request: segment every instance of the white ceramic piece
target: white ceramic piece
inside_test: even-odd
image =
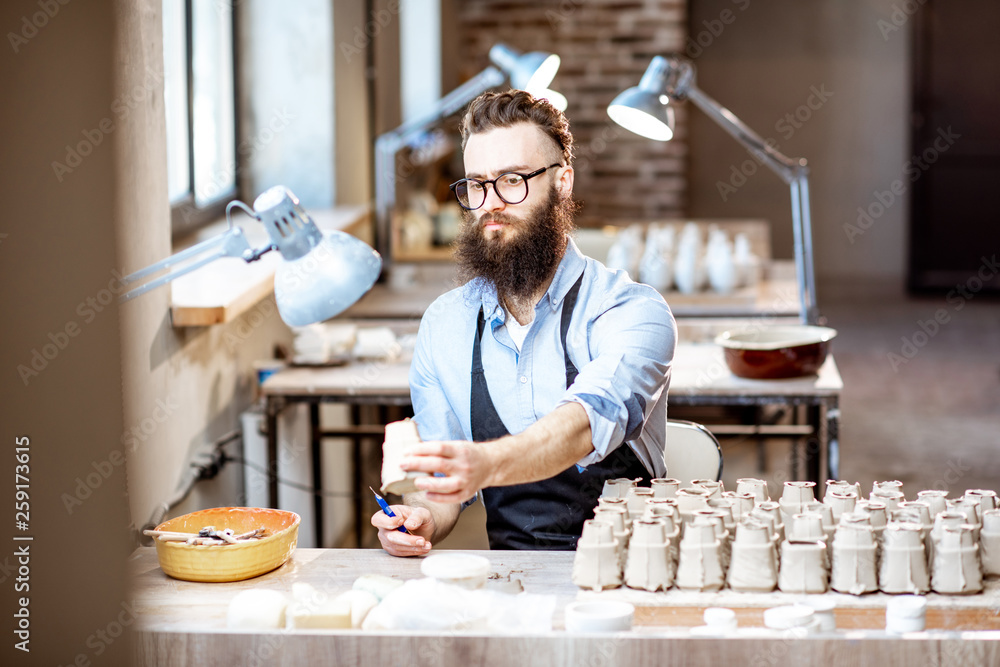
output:
[[[248,589],[235,594],[227,609],[226,627],[234,629],[272,630],[285,627],[285,614],[288,604],[288,600],[284,594],[278,591],[263,589]]]
[[[873,483],[873,487],[870,496],[875,494],[879,491],[893,491],[902,492],[903,483],[898,480],[891,480],[889,481],[877,481]],[[870,497],[869,499],[874,499]]]
[[[736,535],[731,547],[731,560],[727,575],[727,583],[732,590],[744,592],[770,592],[776,587],[778,574],[777,558],[768,526],[762,522],[751,519],[747,519],[736,526]]]
[[[654,498],[675,498],[681,483],[680,480],[669,478],[655,478],[651,480],[651,486]]]
[[[926,598],[919,595],[902,595],[888,600],[886,608],[886,631],[895,634],[901,634],[911,632],[922,632],[925,628],[926,609],[927,605]]]
[[[943,490],[932,489],[918,492],[917,497],[919,501],[927,502],[930,507],[930,512],[932,519],[937,515],[947,510],[947,500],[948,492]]]
[[[805,482],[801,481],[790,481],[784,483],[782,495],[779,500],[779,504],[781,508],[783,522],[787,524],[790,523],[790,518],[794,515],[802,512],[805,505],[815,500],[814,489],[816,483],[809,481]]]
[[[983,517],[983,523],[980,534],[981,559],[984,576],[993,577],[1000,576],[1000,509],[984,510]]]
[[[831,633],[836,631],[836,621],[835,616],[836,602],[828,596],[809,595],[801,599],[798,603],[804,605],[813,609],[815,618],[819,621],[819,631],[825,633]]]
[[[676,498],[678,505],[678,510],[683,522],[688,523],[694,511],[708,508],[707,502],[708,498],[711,494],[709,490],[699,487],[685,487],[678,490]]]
[[[448,583],[470,589],[482,588],[486,583],[490,568],[490,562],[487,558],[471,554],[455,553],[440,553],[428,556],[421,562],[421,572],[424,576],[433,578],[444,583]]]
[[[978,504],[978,516],[981,524],[982,518],[984,512],[990,510],[998,508],[998,497],[996,492],[991,490],[977,489],[968,489],[965,493],[965,498]]]
[[[613,478],[605,481],[602,493],[602,497],[611,498],[626,498],[629,489],[637,485],[637,480],[625,478]]]
[[[749,493],[754,497],[755,503],[765,502],[770,500],[767,489],[767,484],[765,480],[754,478],[739,478],[737,482],[736,494]]]
[[[839,592],[857,595],[878,590],[876,540],[872,528],[860,523],[842,521],[833,540],[832,551],[831,588]]]
[[[919,523],[889,523],[885,533],[879,572],[879,587],[882,592],[896,594],[900,593],[921,594],[930,591],[930,579],[926,556],[922,529]]]
[[[775,630],[799,632],[805,634],[813,634],[819,631],[820,623],[816,617],[813,609],[805,605],[798,604],[775,607],[765,610],[763,615],[765,627]]]
[[[670,556],[665,523],[656,519],[650,520],[640,519],[635,522],[630,540],[625,571],[625,586],[650,591],[667,590],[672,586],[674,577],[674,563]]]
[[[691,486],[703,488],[710,491],[709,499],[716,499],[721,498],[724,490],[722,482],[709,479],[696,479],[691,481]]]
[[[880,502],[885,504],[887,512],[897,509],[900,503],[905,502],[905,497],[902,492],[894,489],[880,488],[872,492],[870,499],[872,501]]]
[[[627,512],[627,503],[625,498],[614,496],[601,496],[598,500],[598,508],[609,507],[619,507],[622,511]]]
[[[781,545],[781,562],[778,578],[778,587],[782,592],[801,594],[818,594],[825,593],[829,587],[828,550],[826,543],[822,541],[804,542],[792,542],[785,540]]]
[[[731,492],[723,492],[723,499],[727,498],[733,501],[733,511],[734,519],[738,522],[754,508],[755,504],[755,499],[753,495],[749,493]]]
[[[722,637],[732,635],[737,631],[738,627],[735,611],[732,609],[720,607],[709,607],[704,610],[703,614],[704,626],[697,626],[691,629],[692,636]]]
[[[824,503],[830,506],[833,519],[835,523],[839,522],[841,515],[846,512],[853,512],[858,499],[856,494],[851,487],[843,487],[830,490],[824,496]]]
[[[727,294],[733,291],[738,285],[740,277],[734,260],[732,247],[729,242],[725,231],[720,229],[712,229],[710,233],[705,255],[706,272],[709,284],[714,291],[721,294]]]
[[[383,445],[383,460],[381,473],[382,483],[381,490],[383,494],[390,493],[401,495],[418,491],[414,483],[417,478],[429,476],[426,472],[402,471],[400,464],[408,449],[421,442],[416,423],[409,419],[385,424],[385,439]]]
[[[601,601],[579,601],[568,604],[565,609],[565,623],[567,631],[581,633],[606,632],[619,632],[631,630],[634,616],[634,606],[626,602],[603,600]]]
[[[724,585],[724,572],[722,567],[719,540],[716,535],[716,528],[710,521],[698,520],[688,524],[681,539],[679,559],[675,580],[678,587],[685,590],[714,591],[718,590]]]
[[[943,594],[968,594],[980,592],[983,588],[979,546],[975,539],[973,527],[967,523],[959,526],[944,526],[935,547],[935,557],[932,571],[931,586],[935,592]]]
[[[614,537],[612,524],[603,521],[587,520],[584,524],[580,540],[578,542],[573,565],[572,582],[579,587],[599,591],[605,588],[616,588],[622,584],[622,568],[618,548],[618,541]]]
[[[626,499],[630,520],[641,518],[645,511],[646,500],[653,498],[653,490],[648,487],[632,487],[627,491]]]
[[[646,283],[662,293],[670,289],[673,283],[673,249],[674,231],[671,226],[661,230],[656,224],[651,224],[647,231],[645,247],[639,263],[639,282]]]

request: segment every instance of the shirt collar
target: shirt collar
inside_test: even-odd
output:
[[[553,311],[558,309],[569,291],[583,272],[586,265],[586,259],[571,237],[567,237],[567,245],[563,256],[552,280],[540,303],[547,301]],[[494,319],[503,320],[503,311],[498,302],[496,291],[492,284],[481,281],[478,286],[480,290],[484,315],[487,320]]]

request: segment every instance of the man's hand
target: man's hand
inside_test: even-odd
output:
[[[463,441],[445,441],[443,442],[427,442],[407,448],[407,455],[401,463],[401,468],[406,471],[417,471],[431,473],[444,473],[445,477],[423,477],[415,479],[415,485],[422,491],[426,492],[426,496],[429,501],[441,503],[461,503],[470,499],[481,489],[489,485],[493,464],[490,454],[491,447]]]
[[[380,510],[373,514],[370,523],[378,529],[378,536],[383,548],[391,555],[404,557],[425,555],[431,548],[430,540],[435,531],[435,522],[432,514],[427,508],[404,505],[392,505],[391,508],[396,516],[390,517]],[[412,534],[403,533],[397,530],[401,524]]]

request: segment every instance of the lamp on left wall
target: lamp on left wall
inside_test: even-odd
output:
[[[230,202],[226,209],[228,228],[225,232],[124,277],[121,281],[127,285],[144,280],[166,269],[168,273],[135,287],[121,296],[123,303],[223,257],[239,258],[250,263],[272,250],[278,250],[284,259],[277,268],[274,280],[275,297],[280,317],[291,326],[303,326],[329,319],[347,309],[371,288],[380,274],[382,263],[380,255],[366,243],[342,231],[321,231],[288,188],[278,184],[256,197],[252,208],[237,200]],[[236,206],[265,226],[271,242],[257,249],[252,249],[241,227],[233,224],[231,213]]]

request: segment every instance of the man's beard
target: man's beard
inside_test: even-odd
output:
[[[517,300],[532,296],[553,274],[565,251],[568,233],[573,229],[573,213],[577,204],[569,197],[562,198],[553,186],[547,200],[523,219],[501,212],[483,215],[477,222],[473,211],[464,211],[464,224],[457,239],[455,255],[459,271],[459,278],[463,283],[476,279],[482,279],[495,286],[499,302],[509,307],[510,299]],[[489,239],[483,228],[488,220],[518,228],[512,238],[506,238],[506,231],[502,229]]]

